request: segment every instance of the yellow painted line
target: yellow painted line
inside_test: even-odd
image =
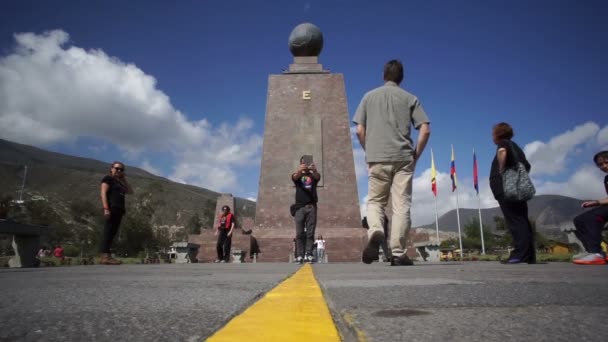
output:
[[[355,320],[352,315],[346,312],[343,312],[342,316],[343,320],[350,329],[354,330],[358,342],[368,342],[368,339],[366,334],[360,329],[355,325]]]
[[[341,341],[320,288],[315,278],[310,265],[305,265],[289,278],[284,281],[247,309],[240,315],[235,317],[223,328],[210,337],[207,341],[279,341],[283,342],[290,341]]]

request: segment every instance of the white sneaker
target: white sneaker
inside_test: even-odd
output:
[[[588,255],[582,258],[578,258],[573,260],[573,263],[577,264],[586,265],[605,265],[606,263],[605,257],[601,254],[597,253],[589,253]]]
[[[572,258],[573,260],[576,259],[580,259],[585,257],[589,254],[591,253],[586,252],[582,252],[580,253],[579,253],[575,255],[574,254]]]

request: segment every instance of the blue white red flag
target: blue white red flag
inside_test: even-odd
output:
[[[477,194],[479,194],[478,177],[478,165],[477,163],[475,151],[473,149],[473,177],[474,187],[476,191]]]
[[[453,146],[452,145],[451,164],[450,171],[450,175],[452,182],[452,192],[454,192],[457,188],[457,181],[455,163],[455,159]]]

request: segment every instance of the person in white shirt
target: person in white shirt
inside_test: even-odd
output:
[[[317,262],[320,263],[324,263],[325,259],[325,241],[322,236],[323,235],[319,235],[318,239],[315,242],[315,243],[317,247]]]

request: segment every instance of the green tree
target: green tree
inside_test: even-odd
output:
[[[198,214],[199,213],[195,213],[189,220],[186,225],[186,230],[188,234],[195,234],[197,235],[201,233],[201,220]]]
[[[459,244],[458,240],[455,238],[452,238],[444,240],[440,243],[440,248],[456,248]]]
[[[125,216],[118,233],[118,237],[115,238],[114,249],[120,256],[133,256],[144,250],[148,247],[154,245],[154,234],[149,217],[140,211],[134,211]]]
[[[152,198],[152,194],[144,192],[135,195],[127,209],[127,214],[123,218],[123,222],[119,230],[117,239],[115,237],[114,249],[120,256],[135,256],[147,249],[154,249],[158,248],[158,243],[153,229],[152,222],[154,218],[156,202]]]
[[[538,249],[543,249],[550,246],[551,243],[549,239],[547,239],[544,235],[537,231],[536,224],[536,222],[531,218],[529,218],[529,219],[532,229],[534,236],[535,248]]]
[[[79,252],[83,255],[90,255],[95,254],[98,252],[101,235],[105,221],[104,221],[101,210],[90,201],[80,200],[71,203],[70,208],[70,213],[75,224],[73,228],[75,246],[79,247]]]
[[[36,225],[50,226],[49,233],[46,239],[49,244],[54,245],[69,243],[74,239],[73,227],[67,224],[63,218],[45,201],[28,201],[25,205],[27,215],[21,222]]]
[[[0,219],[4,219],[8,218],[8,216],[10,205],[12,200],[12,196],[8,195],[4,195],[0,196]]]
[[[200,218],[200,224],[203,229],[213,229],[215,225],[214,218],[215,220],[215,214],[216,202],[212,200],[206,200],[201,208],[202,214]]]
[[[493,218],[495,225],[496,230],[499,231],[505,231],[507,230],[505,218],[501,216],[494,216]]]
[[[172,240],[171,235],[168,228],[164,227],[159,227],[154,232],[154,241],[147,247],[152,249],[161,250],[167,250],[171,244]]]
[[[173,241],[180,242],[186,242],[188,241],[189,235],[186,228],[181,228],[174,232],[171,239]]]
[[[502,234],[495,240],[497,247],[506,248],[510,247],[513,245],[512,241],[512,237],[510,233],[507,228],[505,219],[501,216],[494,216],[493,220],[495,224],[496,230]]]
[[[480,224],[478,219],[474,218],[465,225],[464,230],[465,237],[463,240],[463,248],[468,249],[475,249],[480,250],[482,249],[481,238]],[[493,248],[495,245],[495,240],[494,236],[489,229],[487,225],[484,225],[483,229],[484,241],[484,246],[486,250]]]

